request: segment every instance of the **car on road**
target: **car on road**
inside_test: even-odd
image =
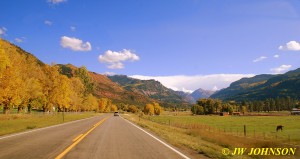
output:
[[[119,113],[118,112],[114,112],[114,116],[119,116]]]

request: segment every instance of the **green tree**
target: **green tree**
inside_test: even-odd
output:
[[[194,104],[191,108],[192,113],[198,115],[204,115],[204,110],[203,106],[200,106],[195,104],[195,106]]]
[[[76,77],[79,77],[80,78],[82,82],[85,87],[85,89],[84,94],[86,95],[90,93],[93,93],[94,89],[94,82],[93,84],[91,77],[90,79],[89,73],[85,66],[83,66],[79,68],[75,71]]]

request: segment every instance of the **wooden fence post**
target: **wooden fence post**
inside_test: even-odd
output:
[[[244,125],[244,137],[246,137],[246,125]]]

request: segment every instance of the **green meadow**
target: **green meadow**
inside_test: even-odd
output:
[[[244,125],[246,130],[246,137],[249,137],[273,140],[284,140],[287,142],[297,143],[300,144],[300,116],[173,116],[165,115],[163,116],[154,116],[145,118],[155,122],[167,125],[171,125],[184,128],[195,128],[218,133],[225,133],[240,136],[244,136]],[[283,131],[279,130],[277,133],[276,129],[277,125],[283,125]]]
[[[128,114],[123,115],[124,117],[153,132],[170,143],[181,148],[190,150],[193,157],[198,158],[206,157],[211,158],[264,158],[271,159],[281,157],[279,156],[224,156],[221,152],[223,148],[228,148],[231,150],[238,147],[253,148],[274,147],[289,148],[297,148],[296,155],[294,156],[289,156],[289,158],[298,158],[300,155],[300,149],[298,145],[300,144],[300,116],[293,116],[289,115],[279,116],[228,116],[206,115],[202,115],[192,116],[189,112],[177,113],[164,112],[161,116],[151,116]],[[276,131],[277,125],[284,125],[283,131]],[[244,133],[244,125],[246,128],[246,137]]]

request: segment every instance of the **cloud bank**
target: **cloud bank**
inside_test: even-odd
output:
[[[139,59],[139,57],[130,50],[124,49],[123,50],[118,52],[114,51],[108,50],[103,54],[105,55],[99,55],[98,59],[101,63],[105,63],[108,64],[108,68],[113,69],[123,69],[124,67],[124,66],[123,62],[127,61],[131,61],[131,62],[140,60]]]
[[[184,75],[166,76],[153,76],[133,75],[129,77],[145,80],[153,79],[160,82],[165,86],[174,90],[179,91],[183,91],[188,92],[193,91],[200,88],[207,90],[216,90],[228,87],[231,83],[244,77],[252,77],[255,75],[253,74],[213,74],[209,75],[200,75],[188,76]]]
[[[92,46],[91,46],[90,42],[85,42],[85,43],[81,40],[74,37],[70,37],[65,36],[61,37],[60,45],[64,48],[68,48],[74,51],[90,51],[92,50]]]
[[[296,41],[291,41],[285,44],[286,45],[279,46],[279,50],[294,51],[300,51],[300,43]]]

